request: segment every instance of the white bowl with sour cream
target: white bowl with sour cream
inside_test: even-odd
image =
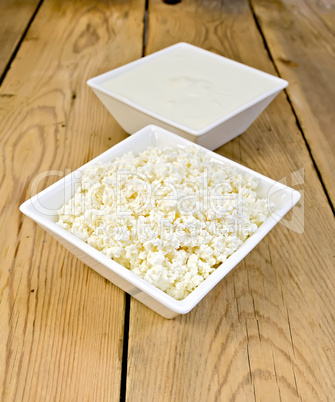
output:
[[[283,88],[288,85],[287,81],[226,58],[186,43],[179,43],[91,79],[87,83],[126,132],[132,134],[150,124],[156,124],[206,148],[213,150],[229,141],[245,131]]]

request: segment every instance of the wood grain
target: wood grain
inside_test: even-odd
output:
[[[46,0],[41,7],[7,75],[0,92],[0,133],[1,137],[0,182],[1,237],[0,304],[1,327],[0,336],[0,400],[26,401],[119,400],[125,309],[124,293],[76,259],[40,228],[19,212],[19,205],[30,196],[30,184],[39,173],[54,169],[64,172],[77,168],[124,138],[125,134],[86,85],[86,79],[133,60],[141,56],[144,6],[144,1],[79,1],[64,2]],[[56,176],[41,182],[39,190],[60,178]]]
[[[288,80],[290,84],[287,89],[288,94],[314,158],[333,204],[335,204],[335,160],[334,156],[335,144],[334,128],[335,124],[335,87],[334,83],[335,47],[335,3],[331,1],[307,0],[282,0],[276,1],[252,0],[251,3],[277,68],[281,76]]]
[[[217,150],[221,154],[277,180],[285,178],[288,184],[300,190],[303,196],[293,213],[285,217],[287,221],[280,224],[190,313],[170,321],[165,320],[135,300],[131,298],[127,388],[127,401],[251,401],[329,401],[335,399],[334,374],[334,338],[335,324],[333,307],[335,303],[333,259],[334,243],[333,216],[309,154],[284,93],[281,93],[246,133]],[[247,1],[183,1],[173,6],[165,4],[158,0],[151,0],[149,4],[149,17],[147,54],[180,41],[185,41],[194,44],[273,74],[275,70],[269,58]],[[304,219],[296,218],[300,210]]]
[[[10,60],[12,55],[22,36],[39,3],[39,0],[1,0],[0,4],[0,77],[1,77],[6,68],[7,65]]]

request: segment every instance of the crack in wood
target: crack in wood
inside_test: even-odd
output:
[[[256,395],[255,384],[253,378],[251,366],[250,360],[249,347],[249,337],[247,325],[247,320],[245,323],[246,328],[247,342],[246,349],[247,347],[247,356],[249,372],[250,377],[250,381],[252,385],[253,389],[254,397],[255,402],[256,402]]]
[[[291,342],[293,353],[295,357],[295,348],[294,346],[292,334],[290,322],[288,309],[286,305],[287,314],[287,318],[289,330]]]
[[[276,366],[273,352],[272,350],[272,356],[273,360],[274,370],[276,382],[278,388],[278,392],[280,401],[282,401],[281,393],[280,388],[278,381]]]

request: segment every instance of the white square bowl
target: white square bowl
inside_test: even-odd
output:
[[[186,43],[179,43],[91,79],[87,83],[125,131],[131,135],[149,124],[156,124],[206,148],[213,150],[229,141],[245,131],[277,95],[284,88],[288,85],[287,81],[205,50]],[[197,80],[201,81],[211,80],[211,73],[222,70],[222,77],[212,78],[213,82],[209,81],[210,89],[202,95],[206,105],[213,101],[216,95],[215,91],[219,85],[223,85],[224,97],[228,97],[230,103],[236,105],[227,112],[222,107],[222,114],[213,120],[208,121],[204,127],[191,128],[191,123],[186,123],[170,116],[155,107],[165,95],[173,100],[178,99],[178,94],[172,87],[171,80],[181,79],[191,82],[190,89],[195,88]],[[174,66],[169,77],[167,70],[154,69],[156,77],[149,80],[147,75],[148,69],[152,69],[160,58],[164,60],[164,65]],[[111,80],[123,76],[128,79],[122,84],[121,94],[114,89],[106,89],[105,84]],[[176,54],[180,55],[194,67],[185,70],[185,66],[179,65],[175,58]],[[140,70],[140,78],[129,84],[128,80],[129,74]],[[192,98],[180,105],[187,104],[192,118]],[[194,112],[193,120],[197,119],[199,113]],[[151,102],[154,98],[158,102]],[[205,117],[207,112],[202,111]],[[200,62],[196,63],[197,57]]]
[[[124,140],[80,168],[31,198],[21,205],[20,210],[36,222],[55,238],[78,258],[97,272],[129,294],[150,308],[166,318],[173,318],[179,314],[185,314],[195,307],[204,296],[233,268],[250,252],[271,229],[297,202],[301,193],[208,150],[204,151],[219,163],[227,163],[236,167],[240,172],[254,177],[259,183],[257,190],[258,196],[275,203],[276,207],[269,218],[242,245],[184,300],[178,301],[103,254],[56,224],[57,210],[73,196],[76,186],[80,181],[78,171],[83,171],[89,164],[112,161],[123,154],[131,151],[136,154],[142,152],[150,146],[164,147],[168,146],[179,147],[193,146],[205,149],[164,129],[152,125],[144,128],[137,133]]]

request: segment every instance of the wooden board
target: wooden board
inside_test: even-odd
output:
[[[285,94],[281,93],[247,132],[218,150],[222,154],[276,180],[286,179],[287,184],[301,191],[303,198],[291,214],[280,224],[189,314],[168,322],[135,300],[131,298],[127,388],[127,401],[224,401],[228,400],[249,401],[322,401],[335,399],[334,374],[334,312],[335,298],[333,261],[334,239],[333,217],[325,195]],[[172,6],[158,0],[151,0],[149,4],[149,17],[147,54],[180,41],[189,42],[273,74],[275,70],[268,56],[247,1],[184,1]]]
[[[0,291],[0,400],[24,401],[119,400],[125,311],[125,297],[124,293],[76,259],[40,228],[19,212],[19,205],[31,196],[30,187],[36,176],[51,169],[55,170],[53,177],[41,181],[38,191],[62,175],[82,165],[124,138],[125,134],[86,85],[86,79],[140,57],[142,52],[144,1],[129,1],[125,3],[114,1],[79,1],[64,2],[45,0],[26,36],[0,90],[0,135],[1,149],[0,168],[1,252]]]
[[[251,3],[277,68],[281,76],[290,82],[287,91],[319,171],[333,205],[335,204],[335,160],[334,156],[335,144],[334,128],[335,124],[335,87],[334,83],[335,49],[335,3],[330,1],[302,0],[283,0],[272,2],[270,8],[267,0],[252,0]]]
[[[1,0],[0,4],[0,77],[1,77],[6,68],[7,65],[10,60],[13,53],[29,23],[29,22],[38,6],[40,0]]]

